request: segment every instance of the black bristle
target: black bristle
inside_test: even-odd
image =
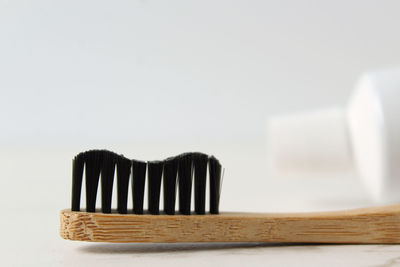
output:
[[[101,181],[102,203],[102,212],[105,213],[111,213],[111,206],[112,194],[113,184],[115,169],[115,154],[111,152],[105,151],[103,153],[101,171]]]
[[[220,197],[221,181],[221,169],[222,169],[221,165],[217,159],[213,156],[211,156],[209,160],[209,165],[210,187],[210,213],[213,214],[218,214],[219,212],[219,201]]]
[[[194,170],[194,184],[195,182],[194,191],[195,213],[198,214],[205,214],[205,209],[206,187],[206,180],[207,172],[208,156],[205,154],[199,153],[195,153],[193,156]]]
[[[179,188],[179,213],[186,215],[191,215],[191,190],[192,186],[193,168],[192,156],[190,153],[186,153],[179,156],[178,170]]]
[[[174,215],[175,213],[176,190],[177,172],[178,166],[178,162],[177,158],[169,158],[164,161],[163,181],[163,185],[164,207],[164,212],[169,215]]]
[[[131,161],[123,156],[119,156],[116,161],[117,169],[117,207],[118,213],[122,214],[126,214],[127,212],[127,206],[128,192],[129,180],[131,169]]]
[[[97,191],[101,166],[101,152],[97,150],[93,150],[85,153],[85,160],[86,182],[86,210],[89,212],[95,212],[96,206],[96,201]]]
[[[146,162],[139,161],[135,160],[132,160],[132,189],[133,209],[133,213],[138,214],[143,214],[144,190],[145,186],[146,168]]]
[[[73,160],[72,181],[72,197],[71,210],[74,211],[80,211],[80,206],[81,192],[83,176],[84,162],[84,157],[82,153],[76,156]]]
[[[209,157],[202,153],[186,153],[160,161],[145,162],[126,158],[113,152],[105,150],[91,150],[79,154],[73,158],[72,183],[72,190],[71,211],[80,211],[82,183],[85,175],[86,193],[86,212],[96,212],[96,200],[100,176],[101,178],[101,213],[111,213],[115,170],[117,178],[117,211],[121,214],[127,214],[129,183],[130,175],[132,171],[132,197],[134,214],[144,214],[144,207],[145,183],[148,183],[148,213],[155,215],[160,214],[161,183],[163,183],[163,210],[166,215],[176,215],[175,207],[176,203],[177,187],[179,188],[179,214],[191,215],[191,204],[193,180],[194,178],[194,214],[206,214],[207,167],[209,172],[210,194],[210,214],[218,214],[222,181],[222,166],[214,156]],[[146,172],[148,181],[146,181]]]
[[[159,214],[159,209],[160,191],[162,174],[163,166],[163,162],[161,161],[151,161],[153,162],[148,162],[148,207],[150,214],[156,215]]]

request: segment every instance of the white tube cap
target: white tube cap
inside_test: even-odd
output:
[[[400,88],[400,69],[393,69],[367,73],[361,77],[352,97],[349,104],[348,115],[349,128],[352,138],[352,144],[356,166],[360,177],[376,202],[385,203],[398,203],[400,200],[400,169],[399,165],[400,159],[400,144],[399,140],[400,132],[400,110],[399,106]]]
[[[284,115],[271,117],[268,122],[268,139],[269,163],[274,171],[277,174],[305,173],[337,172],[351,169],[353,166],[348,129],[345,110],[338,108],[329,109],[303,113],[296,113],[292,115]]]

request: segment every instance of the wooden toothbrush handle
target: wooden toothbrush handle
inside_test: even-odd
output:
[[[276,242],[325,243],[400,243],[400,205],[392,206],[358,209],[343,211],[282,214],[272,214],[266,215],[262,218],[263,222],[258,222],[256,218],[253,219],[255,224],[254,229],[259,232],[260,237],[259,241]],[[261,230],[261,224],[265,226],[264,231]]]
[[[278,242],[301,243],[400,243],[400,205],[332,212],[298,213],[271,213],[267,214],[255,213],[222,213],[218,215],[192,215],[188,216],[180,215],[129,215],[77,212],[66,210],[61,211],[61,220],[60,233],[63,238],[72,240],[102,242],[187,242]]]

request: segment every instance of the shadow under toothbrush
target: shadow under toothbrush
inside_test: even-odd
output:
[[[221,243],[152,243],[142,244],[138,243],[120,244],[92,244],[79,247],[80,252],[95,254],[142,254],[175,253],[195,252],[206,251],[232,250],[247,249],[252,249],[282,247],[293,247],[297,246],[301,249],[317,249],[317,246],[323,245],[329,246],[338,244],[310,243],[256,243],[250,242],[228,243]]]

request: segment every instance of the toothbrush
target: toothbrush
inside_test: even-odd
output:
[[[151,242],[156,243],[195,242],[273,242],[306,243],[400,243],[400,205],[349,210],[345,211],[302,213],[219,213],[219,202],[222,168],[217,158],[200,153],[186,153],[162,161],[144,162],[129,159],[106,150],[91,150],[77,155],[73,162],[72,209],[62,210],[60,216],[60,236],[65,239],[80,241],[103,242]],[[118,207],[116,211],[111,210],[112,191],[115,165],[117,172]],[[80,211],[80,196],[84,168],[86,187],[86,211]],[[133,210],[128,212],[127,202],[129,179],[132,170]],[[207,168],[209,173],[210,198],[210,209],[208,214],[205,210]],[[97,189],[101,175],[102,206],[100,211],[95,208]],[[144,212],[143,205],[146,171],[147,168],[148,212]],[[179,198],[179,212],[175,214],[175,196],[177,185]],[[163,212],[158,208],[162,183],[163,187]],[[194,180],[194,212],[191,211],[191,189]]]

